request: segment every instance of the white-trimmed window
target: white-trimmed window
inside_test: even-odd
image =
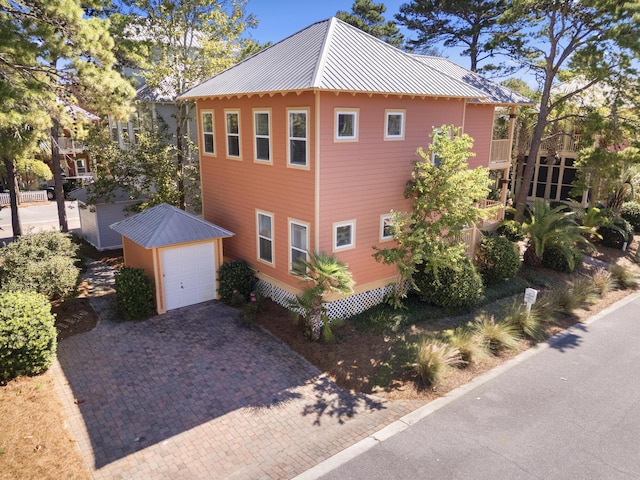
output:
[[[85,159],[81,158],[77,158],[76,160],[75,158],[76,168],[76,174],[78,175],[87,173]]]
[[[349,221],[336,223],[333,224],[334,242],[334,251],[353,248],[355,247],[355,227],[356,223],[354,219]]]
[[[380,217],[380,240],[383,241],[392,240],[394,237],[394,225],[392,217],[390,214],[385,214]]]
[[[214,139],[214,119],[213,112],[202,112],[201,114],[203,139],[202,146],[202,152],[206,154],[215,154]]]
[[[434,130],[432,138],[432,143],[434,147],[437,145],[439,138],[446,134],[444,132],[442,129],[438,128],[438,129]],[[436,155],[436,154],[435,150],[431,155],[431,164],[437,167],[440,167],[442,159]]]
[[[270,132],[271,128],[270,121],[270,111],[254,111],[254,133],[255,137],[254,148],[254,157],[256,161],[271,163],[271,149]]]
[[[237,111],[225,111],[226,124],[227,144],[227,157],[240,158],[240,113]]]
[[[308,163],[308,136],[307,132],[308,128],[308,111],[304,110],[288,110],[288,161],[290,166],[297,166],[306,167]]]
[[[258,251],[258,259],[272,265],[274,264],[273,248],[273,215],[265,212],[257,211],[257,229]]]
[[[385,110],[385,133],[384,140],[403,140],[405,133],[405,110]]]
[[[295,221],[289,220],[290,242],[290,271],[294,271],[294,266],[299,259],[307,259],[308,255],[308,225]]]
[[[335,109],[335,141],[357,141],[358,137],[358,109]]]

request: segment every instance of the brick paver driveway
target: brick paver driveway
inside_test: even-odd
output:
[[[376,398],[340,390],[315,368],[265,331],[241,327],[236,311],[215,301],[177,310],[140,322],[120,322],[104,319],[94,331],[66,339],[58,347],[58,362],[54,367],[58,387],[70,425],[83,455],[95,478],[290,478],[381,428],[414,408],[415,404],[407,402],[386,403]]]

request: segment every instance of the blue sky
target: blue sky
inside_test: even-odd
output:
[[[354,0],[248,0],[246,7],[246,11],[255,15],[259,21],[258,27],[250,31],[251,37],[262,43],[269,41],[276,42],[283,39],[315,22],[326,19],[335,15],[338,10],[350,11]],[[408,0],[376,0],[375,3],[383,3],[388,8],[384,15],[386,20],[393,20],[393,16],[398,13],[400,5],[408,2]]]

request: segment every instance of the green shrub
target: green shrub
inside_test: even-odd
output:
[[[583,263],[583,255],[579,248],[574,245],[567,246],[571,260],[571,264],[569,261],[566,254],[558,245],[551,244],[545,248],[542,259],[542,266],[549,268],[553,270],[567,273],[571,273]]]
[[[122,316],[127,320],[135,320],[144,318],[149,315],[153,306],[153,287],[150,279],[141,268],[123,267],[115,273],[115,286],[118,310]]]
[[[640,232],[640,203],[634,201],[630,202],[625,202],[622,206],[620,216],[631,224],[635,232]]]
[[[514,220],[505,220],[500,223],[496,230],[496,233],[505,237],[512,242],[517,242],[523,240],[525,237],[522,226],[520,223]]]
[[[419,345],[417,350],[416,359],[412,366],[421,379],[424,385],[434,385],[441,381],[451,367],[464,364],[459,351],[450,345],[436,340],[424,339]]]
[[[250,293],[254,290],[256,283],[255,271],[250,267],[248,263],[242,260],[235,260],[221,265],[218,271],[219,278],[219,288],[218,292],[222,301],[226,303],[231,303],[234,298],[240,296],[246,300],[248,300]]]
[[[55,318],[51,311],[51,304],[44,295],[31,292],[5,292],[0,295],[0,381],[4,382],[21,375],[37,375],[47,370],[55,357],[57,345],[57,334],[54,326]]]
[[[513,325],[505,322],[496,322],[494,316],[481,315],[480,317],[476,318],[472,326],[474,332],[478,337],[483,345],[493,354],[498,355],[503,349],[514,349],[518,347],[519,336],[518,331]]]
[[[72,241],[70,235],[52,231],[48,231],[29,235],[25,235],[3,247],[0,251],[2,262],[0,269],[0,286],[5,291],[12,291],[35,292],[43,294],[51,300],[73,296],[79,281],[79,273],[77,253],[78,248]]]
[[[511,278],[516,275],[520,267],[520,256],[518,248],[514,243],[505,237],[495,236],[486,236],[480,242],[477,249],[475,262],[476,266],[484,281],[488,285],[498,283],[505,279]]]
[[[482,296],[484,288],[481,278],[469,258],[462,254],[455,266],[439,267],[436,272],[430,268],[425,268],[421,265],[414,276],[414,280],[419,290],[420,298],[435,305],[453,309],[472,306],[478,303]]]
[[[597,229],[597,233],[601,236],[603,245],[613,248],[622,248],[625,242],[629,245],[633,239],[633,228],[627,220],[618,217],[612,220],[613,226],[603,226]]]

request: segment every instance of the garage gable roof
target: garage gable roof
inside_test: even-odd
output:
[[[153,248],[233,236],[232,232],[206,221],[173,206],[163,203],[116,223],[112,224],[110,228],[145,248]]]

